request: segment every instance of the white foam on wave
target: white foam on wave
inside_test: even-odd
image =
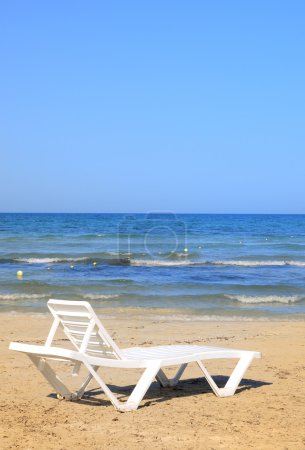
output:
[[[25,300],[32,300],[45,298],[50,296],[47,294],[28,294],[20,293],[16,293],[14,294],[0,294],[0,301],[6,301]]]
[[[216,265],[240,266],[250,266],[248,267],[255,266],[296,266],[305,267],[305,261],[285,261],[287,260],[274,261],[270,260],[266,261],[259,261],[237,260],[224,260],[222,261],[217,261],[211,262],[211,264]]]
[[[92,300],[109,299],[117,298],[121,295],[119,294],[89,294],[91,293],[83,295],[84,300],[85,299]]]
[[[226,266],[242,266],[247,267],[270,266],[288,266],[305,267],[305,261],[277,260],[264,260],[266,261],[258,260],[227,260],[205,261],[192,261],[186,258],[174,261],[166,259],[162,260],[152,259],[130,259],[130,265],[135,266],[162,266],[166,267],[183,266],[199,266],[203,265]],[[85,261],[89,259],[89,258],[85,256],[83,257],[40,257],[16,258],[15,261],[23,263],[34,264],[43,264],[68,263]],[[117,255],[114,252],[113,255]]]
[[[72,262],[83,261],[87,259],[87,257],[80,257],[70,258],[58,257],[50,258],[46,257],[44,258],[18,258],[14,261],[29,263],[30,264],[48,264],[64,262]]]
[[[239,260],[229,260],[207,261],[192,261],[188,259],[174,261],[170,260],[138,260],[130,260],[130,264],[134,266],[163,266],[167,267],[176,266],[204,266],[208,265],[217,266],[242,266],[247,267],[270,266],[290,266],[305,267],[305,261],[298,261],[278,260],[274,261],[270,260],[263,261]]]
[[[188,260],[180,261],[159,260],[131,260],[129,265],[136,266],[169,266],[167,267],[174,266],[185,266],[195,264]]]
[[[265,316],[255,317],[244,316],[234,315],[229,316],[212,314],[210,315],[198,315],[194,316],[192,315],[188,315],[172,314],[174,315],[167,316],[157,315],[151,317],[157,320],[172,320],[176,321],[201,322],[201,321],[206,322],[241,322],[266,321],[270,321],[270,318]]]
[[[280,303],[285,304],[294,303],[300,301],[305,298],[303,297],[305,296],[278,296],[274,295],[266,296],[255,296],[235,295],[225,295],[225,297],[245,304],[249,304],[270,303]]]

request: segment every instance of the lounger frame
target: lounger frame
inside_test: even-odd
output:
[[[219,397],[226,397],[234,394],[253,358],[260,358],[261,354],[259,352],[202,346],[166,346],[119,349],[98,318],[88,302],[55,300],[49,300],[48,306],[54,318],[49,334],[43,346],[25,344],[14,342],[10,343],[10,349],[21,352],[26,354],[60,397],[73,401],[81,399],[92,378],[96,381],[115,408],[121,411],[128,411],[137,409],[154,379],[158,380],[162,387],[175,386],[189,363],[196,362],[214,393]],[[144,369],[127,402],[120,402],[102,378],[101,371],[103,367],[122,369]],[[77,376],[82,365],[87,369],[88,374],[81,384],[78,390],[73,392],[66,386],[48,363],[53,360],[68,361],[74,364],[72,375]],[[224,388],[219,388],[206,368],[204,361],[214,359],[239,359]],[[51,346],[58,328],[63,326],[63,331],[75,348],[74,350]],[[168,379],[163,369],[171,366],[179,366],[174,378]],[[146,355],[143,359],[142,354]]]

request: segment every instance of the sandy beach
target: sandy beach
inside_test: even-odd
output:
[[[90,392],[80,402],[68,402],[56,399],[52,389],[33,366],[26,356],[8,350],[9,340],[43,343],[51,322],[49,316],[24,314],[1,314],[1,376],[2,394],[0,402],[1,434],[1,449],[70,449],[77,448],[100,449],[104,448],[119,449],[244,449],[248,448],[265,449],[304,449],[305,391],[305,359],[304,322],[215,322],[155,320],[148,317],[144,319],[135,318],[105,319],[104,323],[120,346],[170,344],[205,344],[261,351],[264,357],[260,360],[254,360],[235,396],[219,399],[212,393],[195,365],[190,365],[176,388],[160,388],[157,382],[150,388],[138,411],[126,413],[116,411],[93,381],[89,388]],[[138,378],[136,371],[123,372],[112,370],[103,372],[106,380],[111,385],[128,387],[117,391],[122,401]],[[217,361],[208,365],[219,384],[223,383],[231,367],[227,363]],[[58,335],[56,344],[68,346],[63,336]],[[66,366],[64,370],[66,376],[71,368]],[[80,382],[77,376],[72,382]]]

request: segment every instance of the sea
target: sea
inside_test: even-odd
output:
[[[0,312],[19,312],[46,313],[48,298],[69,299],[89,302],[107,316],[140,316],[148,314],[160,319],[193,320],[305,320],[305,215],[250,215],[176,214],[169,212],[152,212],[145,214],[0,214]]]

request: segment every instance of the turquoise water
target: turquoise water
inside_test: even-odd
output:
[[[0,311],[46,311],[46,303],[49,297],[55,298],[88,300],[95,306],[120,313],[131,311],[139,313],[149,311],[161,314],[173,314],[181,317],[268,318],[301,317],[305,312],[305,215],[234,215],[114,214],[0,214]],[[22,280],[15,277],[18,270],[23,270]]]

